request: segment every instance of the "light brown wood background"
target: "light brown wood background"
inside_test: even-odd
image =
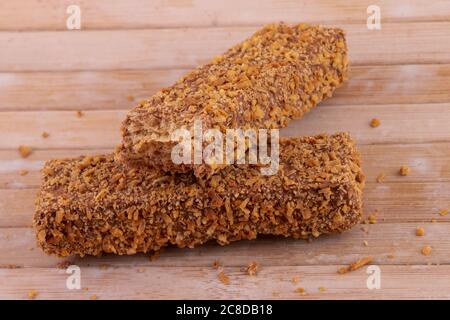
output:
[[[30,289],[38,292],[37,299],[87,299],[94,294],[100,299],[117,298],[247,298],[330,299],[450,298],[450,215],[441,218],[437,211],[450,205],[450,1],[434,0],[375,1],[381,7],[382,29],[370,31],[366,28],[367,8],[373,2],[364,0],[279,0],[154,0],[107,1],[103,0],[16,0],[0,2],[0,298],[26,298]],[[367,227],[367,233],[359,225],[345,234],[320,238],[310,243],[285,239],[265,239],[235,243],[226,247],[208,245],[191,250],[169,248],[154,262],[143,256],[70,259],[82,269],[82,290],[68,290],[65,285],[68,274],[55,266],[61,260],[46,256],[36,247],[31,224],[35,196],[39,183],[39,170],[46,159],[109,152],[119,141],[119,125],[127,110],[139,100],[170,84],[185,72],[248,36],[263,24],[276,21],[317,23],[340,26],[347,31],[351,63],[350,80],[335,96],[283,131],[283,135],[301,135],[342,130],[350,131],[357,140],[363,159],[367,182],[364,198],[366,214],[377,211],[378,223]],[[367,290],[365,268],[343,275],[337,274],[337,268],[370,254],[381,270],[381,290]],[[77,3],[82,9],[82,31],[66,31],[67,7]],[[218,259],[232,282],[228,285],[221,284],[211,263]],[[260,273],[252,278],[241,269],[254,260],[260,264]],[[16,149],[20,144],[30,145],[35,150],[28,159],[21,159]],[[402,164],[412,168],[409,177],[399,177],[398,171]],[[369,127],[371,118],[380,118],[382,125],[376,129]],[[433,247],[431,255],[423,256],[420,249],[427,244]],[[385,183],[376,183],[375,178],[381,171],[387,175]],[[425,237],[414,236],[417,226],[425,227]],[[308,294],[304,296],[294,291],[301,286]],[[46,140],[40,136],[44,130],[51,135]],[[82,110],[85,116],[78,118],[75,110]],[[290,279],[300,276],[300,283],[294,284]],[[27,169],[29,174],[21,177],[18,172]]]

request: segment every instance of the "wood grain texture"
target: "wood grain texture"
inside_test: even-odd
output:
[[[389,105],[360,105],[329,107],[317,107],[300,119],[291,122],[290,126],[281,130],[281,136],[298,136],[311,135],[327,132],[349,131],[359,144],[396,144],[450,141],[450,131],[447,124],[450,120],[450,102],[441,104]],[[82,117],[77,117],[76,111],[55,111],[42,113],[38,111],[22,112],[15,112],[9,111],[0,113],[0,135],[9,137],[0,141],[0,149],[17,149],[18,145],[26,144],[38,149],[68,148],[72,149],[93,148],[113,148],[120,143],[120,126],[128,110],[109,110],[103,111],[98,110],[84,112]],[[372,118],[380,118],[382,125],[377,128],[371,128],[369,124]],[[43,131],[51,133],[49,138],[43,139],[41,135]]]
[[[0,73],[0,110],[12,111],[17,110],[97,110],[124,109],[132,107],[141,100],[149,97],[161,88],[171,85],[180,77],[190,70],[184,69],[151,70],[103,71],[20,72],[16,73],[12,72]],[[340,88],[335,93],[332,99],[326,100],[320,105],[393,104],[443,103],[450,100],[450,64],[432,64],[430,65],[393,65],[351,66],[349,80]]]
[[[310,1],[302,0],[248,0],[244,1],[236,0],[221,1],[199,0],[154,0],[150,1],[140,0],[115,1],[105,0],[80,0],[76,2],[80,7],[82,14],[82,29],[86,30],[95,29],[116,29],[200,27],[247,25],[270,23],[274,21],[323,23],[328,22],[351,22],[358,23],[365,22],[368,16],[366,12],[368,6],[374,3],[369,0],[354,0],[350,3],[345,0],[316,0],[313,5]],[[0,30],[65,30],[67,17],[66,8],[75,2],[69,0],[48,0],[44,2],[37,0],[16,0],[11,3],[5,2],[0,3]],[[383,21],[436,21],[449,19],[450,14],[450,4],[446,1],[424,2],[420,0],[398,1],[381,0],[375,3],[382,8]]]
[[[247,275],[239,268],[225,268],[225,272],[230,278],[230,285],[224,285],[217,278],[218,271],[210,267],[149,267],[139,268],[121,267],[104,270],[93,267],[82,268],[82,290],[67,290],[65,284],[68,276],[65,271],[55,268],[31,269],[0,269],[0,285],[2,289],[1,297],[7,298],[26,299],[28,293],[32,288],[38,292],[37,299],[88,299],[95,294],[98,299],[299,299],[373,299],[450,299],[448,291],[450,266],[446,265],[436,266],[392,266],[382,265],[381,270],[381,290],[369,290],[366,285],[367,277],[366,268],[343,275],[336,274],[337,266],[284,266],[278,267],[262,266],[259,275],[251,277]],[[302,286],[308,293],[303,296],[294,290]],[[301,280],[295,285],[291,279],[298,276]],[[321,293],[319,287],[323,287],[327,290]]]
[[[31,228],[0,228],[0,265],[5,266],[11,264],[21,267],[55,267],[57,262],[68,261],[79,265],[92,266],[100,266],[106,263],[112,267],[123,266],[158,266],[162,267],[177,266],[190,266],[205,267],[212,266],[214,260],[218,260],[226,266],[244,266],[253,260],[264,266],[332,265],[352,263],[362,256],[373,256],[378,264],[421,264],[425,265],[429,263],[450,264],[450,239],[446,236],[450,231],[450,223],[446,222],[434,223],[427,222],[417,223],[382,223],[367,226],[368,232],[364,231],[359,227],[338,235],[322,236],[310,242],[303,240],[286,239],[279,237],[261,237],[257,240],[236,242],[223,247],[214,243],[210,243],[193,249],[182,249],[171,247],[162,252],[159,258],[154,261],[150,261],[148,256],[141,254],[130,256],[122,256],[106,255],[100,258],[91,257],[58,259],[52,256],[45,256],[35,245],[35,235]],[[424,227],[427,234],[423,237],[416,237],[415,230],[418,225]],[[429,256],[421,255],[421,249],[426,245],[432,246],[433,250]],[[368,246],[364,246],[364,241],[368,241]]]
[[[0,298],[26,299],[30,289],[38,290],[38,299],[87,299],[95,293],[99,299],[123,298],[152,299],[163,298],[286,299],[408,299],[429,298],[450,299],[450,215],[439,216],[439,209],[450,208],[450,34],[450,1],[382,0],[375,3],[381,7],[382,29],[371,31],[366,28],[367,7],[373,1],[316,0],[247,0],[212,1],[206,0],[132,0],[126,1],[78,0],[82,13],[82,31],[67,31],[65,27],[69,0],[16,0],[0,2],[0,192]],[[357,226],[347,233],[315,239],[312,243],[269,237],[235,243],[224,247],[209,243],[193,250],[169,248],[151,263],[146,255],[67,259],[82,267],[82,290],[73,291],[65,289],[66,273],[55,266],[61,259],[46,256],[36,247],[31,222],[39,179],[39,171],[46,159],[109,152],[120,142],[119,126],[127,110],[143,98],[170,84],[185,72],[207,61],[252,33],[261,25],[282,20],[290,23],[307,22],[339,26],[346,29],[350,53],[350,80],[330,99],[282,132],[286,136],[310,135],[321,132],[350,131],[358,143],[367,180],[364,198],[364,214],[376,213],[378,224]],[[367,290],[365,268],[341,276],[336,271],[340,266],[370,255],[381,269],[382,290]],[[220,260],[231,280],[228,286],[221,283],[211,265],[215,259]],[[260,273],[255,277],[247,276],[242,269],[253,259],[261,265]],[[20,158],[16,148],[21,144],[29,144],[35,151],[26,159]],[[397,171],[402,164],[411,167],[411,174],[402,178]],[[380,118],[381,126],[375,129],[368,126],[371,118]],[[425,244],[434,247],[429,257],[419,252]],[[425,237],[417,237],[414,230],[419,226],[425,227]],[[386,173],[385,183],[376,183],[375,179],[380,172]],[[308,295],[303,296],[293,290],[304,287]],[[51,134],[46,140],[40,136],[44,130]],[[83,110],[84,115],[79,119],[74,110]],[[295,275],[301,278],[296,285],[291,281]],[[18,175],[23,168],[29,171],[27,175]]]
[[[213,57],[222,53],[231,46],[243,40],[256,31],[257,27],[221,27],[215,28],[161,29],[135,30],[93,31],[5,32],[0,32],[0,43],[4,44],[0,54],[0,72],[18,71],[50,71],[75,70],[142,69],[192,68],[208,61]],[[365,23],[356,25],[338,25],[346,31],[349,50],[349,57],[353,65],[381,64],[386,65],[399,64],[450,63],[450,35],[447,31],[450,27],[450,22],[409,22],[407,23],[384,23],[381,30],[368,30]]]

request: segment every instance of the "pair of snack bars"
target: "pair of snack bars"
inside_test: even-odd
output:
[[[256,238],[258,234],[277,235],[304,239],[347,230],[357,223],[362,215],[362,190],[364,183],[359,157],[354,144],[347,133],[298,138],[281,138],[279,142],[279,169],[274,175],[262,175],[258,166],[233,164],[219,167],[205,164],[174,164],[170,157],[174,144],[170,134],[178,128],[192,126],[194,121],[200,119],[205,128],[216,128],[223,132],[229,128],[280,128],[286,126],[289,120],[300,117],[332,93],[347,77],[348,60],[344,32],[338,29],[304,25],[289,26],[282,23],[265,26],[251,37],[205,65],[187,74],[172,86],[162,90],[130,111],[122,127],[123,141],[114,154],[48,161],[43,169],[43,182],[37,197],[34,224],[39,245],[46,253],[60,256],[79,255],[98,255],[103,253],[132,254],[157,250],[168,245],[190,248],[214,239],[223,245],[236,240]]]

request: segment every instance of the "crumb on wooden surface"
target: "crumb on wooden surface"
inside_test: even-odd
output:
[[[18,148],[18,150],[22,158],[27,158],[32,152],[32,148],[30,146],[24,145],[20,145]]]
[[[28,170],[24,169],[23,169],[19,171],[19,175],[24,176],[28,174],[30,172]]]
[[[298,287],[300,288],[296,288],[295,291],[296,292],[302,294],[300,295],[305,295],[307,294],[305,289],[302,287]]]
[[[354,271],[372,262],[373,261],[373,257],[369,256],[367,257],[365,257],[361,258],[348,266],[339,268],[338,271],[338,273],[343,274],[348,273],[346,272]]]
[[[416,230],[416,236],[423,236],[425,235],[425,231],[423,227],[417,227]]]
[[[366,240],[363,241],[364,246],[368,247],[369,245],[368,241]]]
[[[109,267],[109,265],[105,263],[102,264],[98,267],[102,270],[107,270]]]
[[[385,181],[385,174],[386,173],[382,172],[381,173],[380,172],[376,178],[376,182],[378,183],[381,183]]]
[[[427,256],[431,254],[432,250],[432,247],[430,246],[424,246],[421,251],[423,255]]]
[[[319,287],[319,291],[322,292],[326,292],[326,288],[324,287]]]
[[[409,167],[405,165],[404,165],[402,166],[401,166],[399,170],[399,174],[402,176],[406,176],[410,174],[410,170],[411,171]]]
[[[67,261],[61,261],[56,264],[56,267],[59,269],[67,269],[71,264],[71,262],[66,260]]]
[[[219,280],[224,284],[227,285],[231,284],[230,283],[230,278],[223,272],[225,271],[221,271],[218,275]]]
[[[143,268],[138,268],[137,271],[139,273],[144,273],[145,271],[145,269]]]
[[[258,266],[257,262],[253,261],[254,262],[249,263],[247,266],[246,270],[248,274],[252,276],[257,274],[259,266]]]
[[[127,100],[131,102],[135,100],[135,99],[132,95],[128,95],[130,96],[127,96]]]
[[[375,118],[373,118],[370,123],[370,125],[372,128],[376,128],[376,127],[380,126],[381,122],[379,119]]]
[[[214,260],[212,265],[214,269],[218,269],[221,265],[219,261],[218,260]]]
[[[395,255],[390,254],[386,256],[388,257],[386,258],[391,259],[395,259]]]
[[[436,223],[437,221],[437,219],[433,218],[431,219],[431,223]]]
[[[375,213],[370,213],[367,218],[365,222],[367,224],[376,224],[377,222],[377,217]]]
[[[80,118],[84,115],[82,111],[81,110],[77,110],[76,112],[76,116]]]
[[[443,208],[439,210],[439,215],[444,216],[446,216],[449,212],[449,210],[445,208]]]
[[[36,290],[32,289],[33,290],[29,290],[27,295],[28,297],[28,299],[32,300],[36,298],[38,296],[38,292]]]
[[[90,300],[98,300],[98,296],[95,294],[94,294],[90,296]]]
[[[272,291],[272,296],[275,297],[279,297],[280,293],[278,291],[274,291],[273,293]]]
[[[298,276],[294,276],[291,280],[291,282],[295,284],[299,282],[300,281],[300,277]]]
[[[149,256],[149,260],[152,261],[153,261],[157,260],[160,256],[161,250],[157,250],[159,251],[156,251],[152,254]]]
[[[42,131],[41,137],[44,138],[44,139],[49,137],[49,133],[45,131],[43,133]]]

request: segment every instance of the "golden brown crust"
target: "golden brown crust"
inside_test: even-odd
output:
[[[282,23],[265,26],[250,38],[230,49],[223,55],[187,74],[171,87],[163,89],[148,100],[142,102],[128,113],[122,127],[123,142],[118,151],[119,159],[126,163],[137,166],[143,165],[156,167],[165,171],[184,172],[192,170],[192,165],[177,165],[172,162],[170,156],[173,145],[170,136],[173,131],[183,127],[192,128],[194,120],[201,120],[204,129],[217,128],[223,130],[233,128],[280,128],[286,126],[289,120],[300,117],[324,99],[331,96],[335,89],[346,79],[348,66],[347,50],[344,32],[336,28],[328,28],[303,24],[291,26]],[[203,168],[206,164],[194,165],[196,176],[208,174],[211,168]]]
[[[63,256],[74,255],[96,255],[106,252],[121,254],[131,254],[156,250],[170,244],[182,247],[190,247],[214,240],[223,245],[235,240],[256,238],[257,234],[267,234],[298,238],[316,237],[321,234],[339,232],[348,229],[361,219],[361,191],[364,179],[360,168],[359,157],[348,134],[342,133],[330,136],[322,135],[312,137],[280,139],[280,167],[277,174],[270,176],[261,175],[258,167],[230,165],[215,174],[208,180],[197,180],[192,173],[174,174],[148,168],[130,169],[114,161],[112,155],[48,161],[43,170],[43,183],[36,201],[34,224],[39,245],[48,253]]]

